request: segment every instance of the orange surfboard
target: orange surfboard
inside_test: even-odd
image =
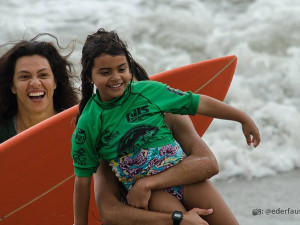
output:
[[[73,224],[73,192],[74,178],[71,154],[71,138],[74,128],[72,120],[79,108],[75,106],[52,117],[8,140],[0,145],[0,177],[1,181],[0,190],[0,221],[1,225],[12,225],[16,224],[21,225],[47,225],[58,225]],[[167,84],[174,88],[207,95],[223,101],[226,95],[235,71],[237,60],[236,56],[228,56],[220,58],[212,59],[184,66],[151,76],[151,80],[156,80]],[[202,136],[211,123],[212,118],[200,116],[191,116],[197,131]],[[92,190],[89,218],[89,225],[100,224],[94,197]]]

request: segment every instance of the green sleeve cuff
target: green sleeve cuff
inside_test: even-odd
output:
[[[96,173],[98,167],[90,168],[86,168],[74,167],[74,172],[76,176],[81,177],[89,177],[93,175],[93,173]]]
[[[200,94],[192,94],[192,105],[190,115],[195,115],[197,112],[198,107],[200,99]]]

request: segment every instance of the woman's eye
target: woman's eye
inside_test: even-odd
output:
[[[22,75],[18,77],[20,78],[18,79],[25,80],[29,78],[29,75]]]
[[[48,74],[47,73],[44,73],[40,74],[41,79],[42,78],[44,78],[48,77]]]
[[[126,68],[121,68],[120,67],[119,72],[125,72],[126,70]]]

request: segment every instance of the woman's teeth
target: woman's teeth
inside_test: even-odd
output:
[[[28,96],[31,97],[39,97],[44,95],[46,93],[44,92],[37,92],[33,93],[29,93]]]

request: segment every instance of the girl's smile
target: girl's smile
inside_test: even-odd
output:
[[[94,59],[94,65],[92,69],[92,80],[96,86],[101,98],[101,101],[106,102],[111,101],[115,98],[121,96],[124,92],[131,79],[131,75],[128,63],[125,55],[120,55],[114,56],[106,54],[102,54]]]

